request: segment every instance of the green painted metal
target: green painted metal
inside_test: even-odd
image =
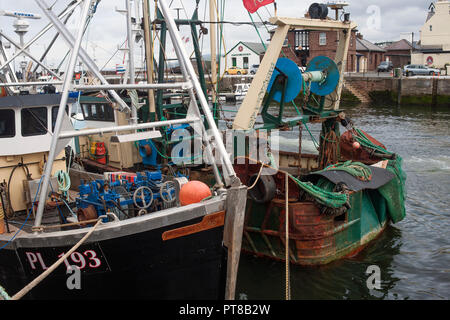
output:
[[[198,2],[200,1],[196,0],[197,5],[191,19],[176,19],[175,22],[177,26],[184,25],[190,26],[191,30],[191,35],[193,39],[193,43],[195,56],[200,83],[205,96],[207,95],[207,89],[205,77],[205,73],[202,61],[202,55],[200,46],[198,42],[198,38],[197,27],[203,23],[198,20]],[[164,83],[165,61],[164,62],[165,56],[167,36],[167,27],[160,10],[158,8],[157,15],[157,22],[160,26],[160,48],[158,68],[158,83]],[[177,109],[176,114],[174,118],[185,118],[187,108],[181,104],[164,104],[164,99],[163,90],[158,90],[156,102],[156,109],[159,119],[164,119],[164,111],[174,108]],[[208,125],[205,119],[205,128],[208,129]]]
[[[207,96],[207,89],[206,85],[205,76],[202,60],[202,56],[200,48],[198,41],[197,26],[195,22],[192,22],[198,20],[198,6],[194,11],[194,13],[192,17],[190,25],[191,29],[191,33],[193,40],[195,56],[196,56],[196,60],[198,72],[198,74],[201,86],[205,96]]]
[[[165,63],[165,56],[167,36],[167,26],[164,19],[162,14],[158,8],[157,14],[157,18],[161,20],[160,23],[160,33],[159,37],[160,43],[159,57],[157,77],[158,83],[164,83]],[[163,93],[162,89],[157,91],[156,106],[156,113],[159,121],[163,119],[163,111],[161,107],[163,104]]]
[[[280,73],[275,80],[270,91],[268,96],[263,104],[263,108],[261,114],[265,125],[274,125],[279,127],[283,125],[283,119],[285,94],[287,86],[287,76]],[[268,113],[268,108],[269,110],[270,105],[274,100],[273,98],[276,92],[282,91],[282,96],[279,105],[279,112],[277,117],[274,116]]]

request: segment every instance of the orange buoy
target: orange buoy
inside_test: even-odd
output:
[[[182,186],[180,192],[179,196],[181,205],[184,206],[191,204],[198,203],[206,198],[211,197],[212,193],[209,187],[204,183],[200,181],[190,181]]]

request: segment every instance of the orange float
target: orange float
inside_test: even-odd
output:
[[[200,181],[190,181],[182,186],[180,192],[179,196],[181,205],[184,206],[191,204],[198,203],[207,198],[213,195],[209,187],[204,183]]]

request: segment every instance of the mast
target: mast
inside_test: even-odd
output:
[[[216,46],[217,39],[216,34],[216,26],[212,23],[216,21],[215,4],[216,0],[209,0],[210,20],[210,39],[211,45],[210,43],[211,53],[211,76],[212,82],[211,84],[213,88],[212,93],[212,98],[213,108],[215,111],[217,102],[216,94],[215,90],[217,81],[217,60],[216,55],[217,51]]]
[[[146,59],[147,79],[147,83],[152,84],[153,82],[154,67],[153,62],[153,46],[150,32],[149,15],[149,4],[148,0],[143,0],[143,9],[144,31],[144,35],[145,47]],[[153,90],[148,90],[148,99],[150,116],[150,120],[153,121],[155,120],[156,112],[155,99],[155,95]]]
[[[129,68],[129,76],[130,84],[135,84],[136,78],[135,72],[134,49],[134,41],[132,25],[131,12],[130,13],[131,7],[131,0],[125,0],[126,4],[126,8],[127,30],[128,46]],[[131,105],[131,120],[130,118],[132,124],[137,124],[138,120],[137,111],[136,107],[138,106]]]

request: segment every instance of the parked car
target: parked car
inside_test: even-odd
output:
[[[416,65],[412,64],[410,65],[406,65],[403,70],[403,74],[407,76],[422,75],[437,75],[440,73],[440,69],[432,68],[422,65]]]
[[[378,72],[388,72],[392,70],[393,68],[393,63],[390,61],[382,61],[378,67],[377,68]]]
[[[226,76],[227,75],[235,75],[248,74],[248,71],[245,69],[239,68],[234,66],[229,68],[225,71]]]
[[[256,65],[252,65],[250,69],[250,74],[255,75],[259,67],[259,64],[254,64]]]

